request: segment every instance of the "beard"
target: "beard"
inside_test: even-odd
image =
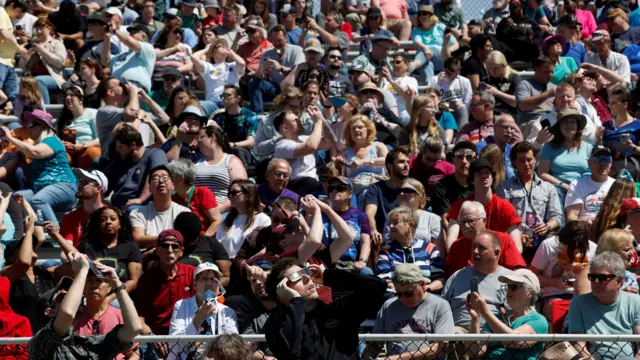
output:
[[[342,67],[334,63],[332,64],[328,67],[332,70],[338,70]]]

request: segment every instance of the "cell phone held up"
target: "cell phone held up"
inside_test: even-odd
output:
[[[478,286],[479,282],[477,277],[472,277],[470,280],[470,293],[477,292],[479,292]]]
[[[544,119],[540,121],[540,124],[543,129],[545,128],[549,128],[550,127],[550,123],[549,119]]]
[[[630,134],[628,133],[624,133],[620,135],[620,142],[624,144],[628,143],[628,142],[630,138]]]

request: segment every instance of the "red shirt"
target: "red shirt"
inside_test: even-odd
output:
[[[61,225],[60,231],[60,235],[67,240],[73,241],[73,246],[77,248],[80,243],[80,238],[82,233],[82,229],[84,225],[88,220],[90,214],[84,210],[82,206],[69,213],[64,216]]]
[[[472,265],[472,250],[471,248],[472,240],[460,236],[452,245],[446,258],[445,269],[448,277],[458,270],[466,267]],[[500,254],[499,265],[509,269],[514,269],[523,267],[526,268],[526,264],[522,256],[519,252],[512,238],[506,233],[494,231],[500,240],[502,249]]]
[[[273,45],[268,40],[263,40],[260,45],[256,46],[249,41],[245,43],[238,48],[237,54],[244,59],[245,59],[246,67],[250,70],[254,72],[258,71],[261,57],[265,51],[273,47]]]
[[[522,221],[513,205],[507,201],[493,194],[490,202],[485,206],[485,210],[487,217],[486,229],[498,232],[506,232],[513,225],[520,224]],[[446,216],[449,220],[453,219],[457,221],[462,204],[468,200],[473,200],[474,196],[472,195],[466,198],[458,200],[453,203]]]
[[[203,19],[202,20],[202,27],[204,28],[208,26],[216,26],[222,22],[222,14],[219,14],[217,18],[216,18],[209,16],[208,16]]]
[[[165,272],[158,266],[151,267],[148,272],[144,273],[140,278],[137,287],[135,305],[139,316],[144,317],[146,324],[150,327],[154,334],[161,335],[168,335],[173,308],[177,301],[193,296],[195,293],[193,282],[193,275],[196,269],[194,266],[181,263],[178,263],[178,270],[176,274],[173,278],[168,278]]]
[[[201,234],[204,234],[211,224],[211,221],[208,215],[209,210],[218,206],[215,196],[210,189],[204,186],[196,186],[189,204],[187,205],[188,198],[181,198],[176,194],[172,195],[172,200],[180,205],[188,207],[192,212],[198,215],[202,223],[202,227]]]

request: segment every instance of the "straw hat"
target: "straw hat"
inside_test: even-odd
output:
[[[541,354],[538,358],[540,360],[585,360],[591,357],[579,357],[580,353],[568,342],[566,341],[561,343],[560,343],[553,346]]]

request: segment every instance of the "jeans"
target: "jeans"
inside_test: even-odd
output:
[[[48,75],[40,75],[35,77],[38,83],[45,105],[50,105],[50,92],[54,92],[59,90],[57,82],[53,78],[52,76]]]
[[[214,112],[223,107],[223,106],[222,102],[218,101],[212,101],[204,100],[206,101],[201,101],[200,104],[206,117],[210,117]]]
[[[8,99],[8,100],[13,102],[16,98],[18,94],[19,90],[19,84],[17,76],[14,68],[6,66],[7,65],[0,64],[0,89],[4,92]]]
[[[428,60],[423,52],[419,52],[416,56],[416,60],[423,65],[417,69],[414,69],[414,74],[418,74],[417,79],[419,83],[427,84],[430,79],[436,74],[443,70],[443,61],[441,57],[441,47],[435,46],[429,46],[430,49],[433,55],[432,59]]]
[[[43,188],[35,194],[32,190],[27,190],[17,191],[23,196],[26,201],[30,203],[36,212],[41,210],[44,221],[51,221],[59,228],[58,222],[54,211],[65,212],[70,210],[76,205],[76,198],[77,186],[75,183],[63,182],[49,185]]]
[[[264,111],[264,107],[263,100],[271,101],[280,91],[280,85],[269,81],[257,78],[252,78],[249,82],[248,89],[249,87],[249,95],[251,104],[254,110],[258,114],[262,114]]]

